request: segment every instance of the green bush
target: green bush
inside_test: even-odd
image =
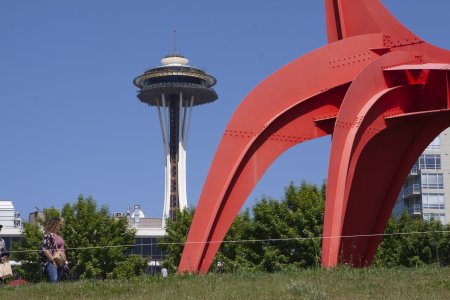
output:
[[[112,272],[110,272],[107,276],[108,279],[126,279],[144,274],[146,268],[149,260],[144,258],[139,255],[129,255],[123,261],[119,262]]]

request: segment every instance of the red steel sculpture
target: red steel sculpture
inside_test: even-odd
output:
[[[226,233],[249,194],[271,163],[286,150],[302,142],[329,134],[333,134],[329,166],[322,248],[322,266],[333,267],[340,261],[359,266],[370,265],[380,240],[379,234],[383,232],[404,179],[413,164],[429,143],[444,129],[450,126],[450,51],[438,48],[425,42],[399,23],[378,0],[325,0],[327,23],[328,44],[291,62],[264,80],[243,100],[228,124],[213,161],[200,198],[179,266],[178,272],[207,272]]]

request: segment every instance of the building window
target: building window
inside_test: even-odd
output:
[[[444,188],[443,183],[443,174],[430,174],[424,173],[426,174],[421,174],[422,188],[425,189],[442,189]]]
[[[438,135],[428,146],[426,149],[429,150],[440,150],[440,138]]]
[[[150,258],[153,260],[164,260],[166,255],[166,254],[165,250],[160,249],[157,244],[159,239],[154,237],[142,238],[144,237],[136,237],[135,240],[135,244],[133,248],[130,249],[125,253],[130,254],[135,254]]]
[[[445,224],[445,214],[427,213],[425,214],[423,214],[423,219],[426,220],[437,220],[441,222],[443,224]]]
[[[424,154],[420,156],[419,161],[419,169],[441,169],[441,158],[440,154]]]
[[[425,209],[445,209],[444,198],[444,194],[442,193],[423,193],[422,196],[422,207]]]

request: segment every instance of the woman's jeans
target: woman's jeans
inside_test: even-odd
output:
[[[50,282],[55,283],[59,282],[61,280],[61,276],[63,271],[63,267],[56,267],[53,263],[49,263],[46,268],[47,277]]]

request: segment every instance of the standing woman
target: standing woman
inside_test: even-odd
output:
[[[55,283],[59,282],[63,273],[68,271],[66,260],[64,244],[64,239],[60,236],[60,232],[62,224],[61,219],[56,217],[50,219],[48,226],[46,228],[45,232],[39,252],[43,272],[46,273],[47,277],[50,282]]]

